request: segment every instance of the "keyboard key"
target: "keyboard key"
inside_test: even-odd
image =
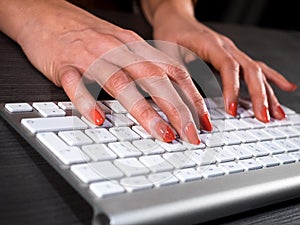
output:
[[[250,118],[254,116],[254,114],[252,110],[250,110],[240,107],[238,107],[237,112],[237,113],[240,118]]]
[[[213,164],[214,165],[201,166],[197,168],[199,169],[197,169],[203,177],[208,178],[220,176],[224,175],[225,173],[221,168]]]
[[[245,170],[251,171],[249,170],[255,170],[263,168],[263,164],[260,162],[252,158],[248,159],[240,160],[239,161],[238,163],[245,168]]]
[[[265,126],[265,124],[264,123],[260,121],[255,118],[246,118],[242,120],[247,123],[249,126],[249,128],[257,129],[261,128],[264,128]]]
[[[244,168],[239,164],[235,162],[228,162],[224,163],[221,163],[220,166],[225,172],[225,173],[230,174],[235,173],[239,173],[244,171]]]
[[[185,151],[184,153],[187,157],[193,161],[198,165],[207,165],[211,164],[216,163],[216,155],[213,153],[209,151],[203,150],[187,150],[189,151]]]
[[[59,117],[39,118],[34,118],[22,119],[21,122],[30,132],[34,133],[41,132],[54,131],[75,130],[86,129],[87,127],[88,126],[77,117],[75,116],[67,116],[65,117]]]
[[[35,109],[39,111],[43,109],[59,109],[59,107],[53,102],[34,102],[32,105]]]
[[[86,123],[90,128],[101,128],[99,127],[104,128],[109,128],[113,126],[107,119],[103,122],[103,124],[99,126],[89,121],[89,120],[82,116],[81,118],[85,124]]]
[[[295,114],[293,115],[289,115],[288,117],[290,121],[293,121],[291,122],[295,125],[300,125],[300,114]]]
[[[186,168],[188,169],[183,169],[175,171],[174,174],[181,182],[187,182],[201,179],[202,177],[202,175],[196,170],[192,168]]]
[[[124,142],[120,142],[110,143],[109,142],[108,147],[111,149],[121,158],[125,158],[132,157],[141,156],[142,154],[138,149],[129,142],[127,141]]]
[[[112,160],[117,158],[117,155],[110,150],[105,144],[93,144],[91,145],[86,145],[82,146],[82,150],[94,161],[99,161]]]
[[[246,131],[234,131],[233,133],[240,139],[242,143],[249,143],[258,141],[258,139],[254,136],[250,134]]]
[[[266,156],[262,157],[256,159],[262,163],[264,167],[272,167],[280,165],[280,161],[276,158],[268,156]]]
[[[61,109],[66,110],[75,110],[75,107],[73,103],[71,102],[58,102],[58,105]]]
[[[140,175],[147,174],[151,171],[147,168],[140,162],[135,158],[126,158],[124,159],[116,159],[114,162],[115,165],[129,177],[134,176]]]
[[[263,130],[270,135],[273,139],[279,139],[286,138],[287,136],[287,134],[286,134],[279,129],[281,128],[267,128]]]
[[[94,129],[89,129],[85,130],[85,134],[89,136],[91,139],[97,143],[108,143],[117,141],[117,138],[113,135],[107,130],[104,128],[96,128]]]
[[[174,153],[167,153],[163,154],[163,158],[173,165],[174,167],[178,169],[192,167],[196,165],[195,162],[194,162],[184,154],[181,152],[176,152]]]
[[[275,154],[279,154],[284,152],[286,150],[280,145],[276,144],[277,141],[276,140],[274,141],[270,141],[260,142],[259,141],[258,146],[264,149],[270,153],[274,155]]]
[[[288,164],[296,162],[296,159],[290,155],[285,153],[286,154],[280,154],[273,156],[277,159],[278,159],[281,164]]]
[[[86,183],[90,183],[92,182],[104,180],[104,178],[98,174],[96,170],[91,166],[87,163],[83,164],[79,164],[71,166],[70,170],[82,181],[80,182]]]
[[[285,134],[286,136],[291,138],[292,137],[298,137],[299,135],[299,133],[291,128],[289,127],[278,127],[277,129],[281,132]]]
[[[116,113],[127,113],[127,111],[121,104],[121,103],[115,100],[105,100],[102,102],[106,105],[112,110]]]
[[[161,147],[157,144],[157,143],[150,139],[143,139],[139,140],[136,140],[132,142],[133,145],[141,151],[144,153],[142,154],[148,155],[164,153],[166,151]]]
[[[86,136],[83,132],[78,130],[73,130],[75,131],[64,131],[58,132],[58,136],[62,138],[68,145],[74,146],[83,145],[92,144],[93,142],[91,139]]]
[[[5,103],[5,108],[10,112],[14,113],[21,112],[30,112],[34,109],[27,103],[7,103],[6,105]]]
[[[105,180],[118,179],[124,177],[124,174],[111,162],[106,161],[104,162],[93,162],[89,163],[89,166],[100,176]]]
[[[125,126],[125,127],[134,125],[134,122],[132,121],[123,114],[106,114],[106,118],[108,118],[113,125],[117,127],[120,127]]]
[[[158,145],[164,149],[169,152],[173,152],[182,151],[186,149],[186,147],[184,145],[177,141],[175,140],[171,142],[173,143],[168,143],[160,141],[156,139],[155,141]]]
[[[97,101],[97,103],[105,114],[111,114],[112,112],[113,111],[100,101]]]
[[[201,142],[199,145],[190,144],[190,143],[180,140],[183,145],[188,149],[203,149],[207,146],[205,144]]]
[[[254,136],[254,137],[260,141],[265,141],[272,140],[272,136],[271,136],[266,132],[262,129],[253,129],[246,132],[250,132],[248,133]]]
[[[225,145],[237,145],[241,143],[241,142],[240,138],[236,135],[235,136],[235,132],[224,132],[223,135],[223,140]]]
[[[238,119],[230,119],[232,120],[228,120],[228,123],[234,127],[237,129],[235,130],[246,130],[251,128],[251,126],[247,123],[242,120]]]
[[[297,152],[288,153],[298,161],[300,161],[300,151],[295,151]]]
[[[299,147],[299,144],[297,148],[297,143],[294,144],[293,141],[291,141],[293,142],[289,141],[294,139],[285,140],[281,139],[283,140],[279,139],[281,140],[276,140],[276,142],[274,142],[282,148],[285,149],[286,152],[290,152],[297,151]]]
[[[163,172],[159,173],[149,174],[148,179],[157,187],[159,187],[171,185],[175,184],[179,182],[178,178],[177,178],[170,172]]]
[[[154,155],[150,156],[143,156],[138,159],[153,172],[155,173],[160,172],[172,170],[174,167],[168,162],[159,155]]]
[[[66,114],[66,112],[65,111],[61,109],[50,108],[46,108],[44,109],[40,109],[39,112],[40,112],[42,116],[47,117],[54,117],[65,116]]]
[[[46,147],[52,151],[55,151],[67,149],[69,146],[53,132],[45,132],[43,133],[39,133],[36,135],[37,139],[43,143]]]
[[[136,133],[128,127],[113,127],[108,130],[121,141],[130,141],[140,139],[141,137]]]
[[[250,143],[252,144],[244,144],[243,147],[244,148],[249,152],[255,157],[259,157],[266,156],[270,154],[269,151],[268,151],[264,148],[263,148],[260,146],[254,143]]]
[[[152,136],[141,126],[133,126],[132,129],[134,131],[138,134],[143,138],[147,139],[148,138],[152,138]]]
[[[109,181],[106,181],[102,182],[92,183],[89,187],[92,192],[98,197],[100,198],[112,195],[119,194],[125,192],[125,189],[121,186],[115,181],[113,182]]]
[[[139,123],[130,113],[126,113],[126,116],[132,121],[136,124],[139,125]]]
[[[236,157],[235,158],[239,160],[241,159],[245,159],[250,158],[252,157],[252,153],[246,150],[248,149],[245,148],[241,145],[235,145],[233,146],[224,146],[222,151],[224,150],[230,152],[232,156]]]
[[[235,159],[235,158],[230,151],[229,151],[225,148],[226,149],[222,148],[207,148],[206,151],[208,151],[213,155],[214,155],[217,161],[222,163],[223,162],[234,161]]]
[[[224,141],[223,134],[221,133],[206,133],[204,134],[200,134],[200,139],[204,142],[207,147],[215,147],[222,146],[224,145]]]
[[[121,185],[129,192],[133,192],[147,189],[151,189],[153,186],[153,185],[146,177],[142,176],[136,176],[138,177],[123,178],[120,182]]]

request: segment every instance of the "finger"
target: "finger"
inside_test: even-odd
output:
[[[269,83],[266,81],[265,80],[265,85],[268,98],[269,107],[271,116],[276,119],[280,119],[279,120],[286,118],[286,115],[284,111],[280,105],[280,104],[276,96],[275,95],[273,90]]]
[[[270,117],[268,105],[268,100],[265,85],[265,77],[261,69],[258,64],[251,59],[244,53],[236,48],[230,50],[233,56],[240,64],[242,68],[245,82],[246,82],[251,98],[253,104],[253,110],[257,119],[265,123],[270,121]]]
[[[167,142],[172,142],[175,138],[175,134],[173,130],[170,125],[165,122],[160,116],[144,98],[139,91],[138,91],[134,82],[125,72],[120,69],[109,77],[106,82],[103,86],[105,90],[109,93],[123,105],[128,111],[140,124],[143,128],[155,138]],[[114,67],[112,64],[110,67]]]
[[[258,62],[257,62],[262,69],[263,72],[267,78],[269,80],[276,85],[281,89],[285,91],[294,91],[297,89],[297,85],[290,82],[283,76],[279,73],[265,64],[266,63]]]
[[[203,40],[199,38],[194,41],[185,43],[185,46],[195,52],[199,56],[206,61],[210,62],[220,73],[222,81],[223,87],[223,93],[225,102],[226,112],[233,116],[237,116],[237,105],[240,85],[239,80],[239,64],[223,47],[223,46],[214,42],[206,45],[209,46],[205,48],[199,47],[199,43],[203,42]]]
[[[63,69],[60,76],[62,86],[64,90],[70,99],[74,104],[77,110],[85,117],[89,120],[97,125],[102,125],[104,121],[105,116],[103,112],[98,104],[94,98],[86,88],[82,80],[82,77],[78,70],[72,67],[68,67]]]

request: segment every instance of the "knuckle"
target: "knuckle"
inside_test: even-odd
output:
[[[138,34],[131,30],[125,29],[124,29],[121,31],[123,36],[126,36],[128,40],[133,41],[139,41],[143,40]]]
[[[180,65],[168,65],[167,68],[167,73],[173,75],[176,80],[180,81],[189,79],[190,77],[190,76],[184,68]]]
[[[129,81],[128,77],[124,74],[117,73],[113,75],[109,78],[109,79],[106,85],[107,88],[109,89],[116,95],[126,88],[128,86],[129,82]]]

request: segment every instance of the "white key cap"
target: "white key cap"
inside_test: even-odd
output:
[[[253,156],[258,157],[269,155],[269,151],[268,151],[264,148],[263,148],[255,143],[250,143],[252,144],[244,144],[243,147],[247,149],[246,150],[250,152]]]
[[[288,153],[298,161],[300,161],[300,151],[295,151],[297,152]]]
[[[207,148],[206,151],[210,151],[212,155],[215,155],[217,161],[220,162],[225,162],[234,161],[235,159],[235,158],[232,154],[231,152],[226,149],[218,148]]]
[[[295,125],[300,125],[300,114],[295,114],[293,115],[289,115],[288,117],[290,121],[293,121],[291,122]]]
[[[237,145],[241,143],[241,142],[240,138],[236,135],[235,136],[235,132],[224,132],[223,135],[223,140],[226,146],[227,145]]]
[[[286,115],[289,115],[297,113],[296,112],[288,107],[283,105],[280,106],[283,108],[283,109]]]
[[[116,159],[114,162],[115,165],[128,176],[134,176],[146,174],[150,172],[151,171],[147,168],[140,162],[135,158],[127,158],[123,159]]]
[[[97,143],[108,143],[117,141],[117,138],[113,135],[107,130],[104,128],[98,128],[94,129],[89,129],[85,130],[85,134],[87,135]]]
[[[130,141],[140,139],[140,136],[128,127],[113,127],[108,130],[121,141]]]
[[[212,109],[220,107],[221,106],[218,106],[216,102],[211,98],[205,98],[204,100],[208,109]],[[224,103],[223,104],[224,106]]]
[[[139,125],[139,123],[130,113],[126,113],[126,116],[132,121],[136,124]]]
[[[106,181],[102,182],[92,183],[89,188],[96,196],[100,198],[112,195],[119,194],[125,192],[125,189],[121,186],[115,181],[113,182],[109,181]]]
[[[166,152],[165,151],[165,150],[157,144],[157,143],[150,139],[143,139],[139,140],[136,140],[131,143],[146,155],[158,154]]]
[[[91,139],[86,136],[83,132],[78,130],[73,130],[75,131],[64,131],[58,132],[58,136],[62,138],[68,145],[74,146],[83,145],[92,144],[93,142]]]
[[[272,140],[272,136],[271,136],[267,133],[264,131],[260,129],[253,129],[246,132],[248,132],[255,137],[260,141],[265,141]]]
[[[270,120],[270,122],[269,123],[265,123],[265,127],[276,127],[281,126],[280,120],[275,119],[271,117]]]
[[[251,158],[252,156],[251,152],[247,151],[248,150],[241,145],[235,145],[233,146],[225,146],[224,145],[223,150],[228,151],[232,154],[235,158],[240,160],[241,159]]]
[[[216,155],[211,153],[211,151],[201,150],[187,150],[189,151],[185,151],[184,153],[188,158],[192,160],[198,165],[207,165],[211,164],[216,163]]]
[[[161,173],[150,174],[148,177],[148,178],[156,187],[160,187],[175,184],[179,182],[179,181],[172,173],[168,172],[163,172]]]
[[[33,133],[42,132],[52,131],[73,130],[86,129],[87,125],[81,121],[78,117],[74,116],[68,116],[64,117],[59,117],[39,118],[34,118],[22,119],[21,122],[23,125]]]
[[[198,167],[198,169],[197,169],[203,177],[208,178],[212,177],[221,176],[225,174],[225,172],[219,167],[213,164],[214,165],[202,166]]]
[[[243,130],[250,129],[251,127],[250,125],[242,120],[238,119],[230,119],[232,120],[228,120],[228,123],[232,125],[232,126],[236,128],[236,130]]]
[[[298,133],[300,136],[300,125],[295,125],[290,128],[292,129]]]
[[[237,112],[238,116],[241,118],[249,118],[254,116],[254,115],[253,111],[240,107],[238,107]]]
[[[130,126],[134,125],[133,121],[132,121],[123,114],[106,114],[106,116],[114,126],[120,127],[123,126]]]
[[[124,175],[113,163],[106,161],[104,162],[95,162],[89,163],[89,164],[96,173],[104,179],[118,179],[124,176]]]
[[[142,155],[142,153],[134,146],[129,142],[127,141],[124,142],[120,142],[110,143],[109,142],[108,147],[111,149],[120,157],[122,158],[133,157]]]
[[[235,117],[229,114],[227,114],[224,108],[217,108],[219,109],[214,109],[217,111],[221,113],[225,119],[235,119]]]
[[[104,103],[105,104],[116,113],[127,113],[127,111],[118,101],[114,100],[105,100],[103,101]]]
[[[259,142],[258,145],[259,147],[263,148],[267,151],[274,155],[275,154],[279,154],[284,152],[286,150],[283,147],[277,144],[276,143],[276,139],[275,141],[271,141]]]
[[[300,137],[296,137],[298,138],[290,138],[289,141],[293,144],[299,149],[300,149]]]
[[[192,167],[196,165],[194,161],[193,161],[181,152],[177,152],[173,153],[167,153],[163,154],[163,158],[167,160],[170,163],[176,168],[179,169],[183,168]]]
[[[182,151],[186,149],[186,147],[184,145],[177,141],[175,140],[171,142],[173,143],[168,143],[160,141],[156,139],[155,141],[158,145],[164,149],[169,152],[173,152]]]
[[[262,157],[256,159],[262,163],[264,167],[271,167],[280,165],[280,164],[279,160],[273,157],[267,156]]]
[[[125,178],[120,181],[120,184],[129,192],[133,192],[141,190],[150,189],[154,186],[153,185],[146,177],[142,176],[139,176],[135,177]]]
[[[244,168],[239,164],[235,162],[227,162],[225,163],[221,163],[219,166],[226,172],[224,173],[230,174],[243,172],[244,170]]]
[[[87,163],[83,164],[80,164],[71,166],[71,171],[84,183],[89,183],[97,181],[104,180],[104,178],[98,174],[96,170],[91,166]]]
[[[210,109],[209,111],[211,119],[214,120],[220,120],[220,119],[222,120],[226,118],[226,116],[221,113],[221,112],[216,109]]]
[[[212,123],[213,127],[220,131],[220,132],[233,131],[237,129],[232,125],[229,122],[228,124],[228,120],[213,120]]]
[[[221,133],[207,133],[205,134],[200,134],[201,141],[203,141],[207,147],[215,147],[222,146],[224,145],[224,141],[223,134]]]
[[[270,135],[273,139],[280,139],[285,138],[288,136],[283,132],[278,129],[280,128],[267,128],[263,130]]]
[[[279,139],[281,140],[276,140],[276,144],[277,144],[283,148],[286,152],[290,152],[297,151],[299,147],[297,147],[293,142],[289,141],[294,139],[285,140],[283,139]]]
[[[32,105],[36,110],[40,111],[42,109],[59,109],[59,108],[55,103],[51,102],[34,102]]]
[[[36,135],[37,139],[43,143],[46,147],[52,151],[64,150],[65,149],[69,148],[69,146],[61,139],[54,133],[52,132],[46,132],[42,133],[39,133]]]
[[[191,150],[192,149],[203,149],[207,146],[205,144],[201,142],[199,145],[190,144],[190,143],[180,140],[181,142],[186,148]]]
[[[174,172],[174,175],[182,182],[187,182],[195,180],[198,180],[202,178],[202,176],[199,172],[192,168],[188,168],[186,169],[178,170]]]
[[[157,173],[158,172],[168,171],[173,169],[174,167],[159,155],[154,155],[150,156],[143,156],[138,159],[145,165],[153,172]]]
[[[141,126],[133,126],[132,129],[143,138],[152,138],[152,136]]]
[[[265,126],[265,124],[264,123],[260,121],[255,118],[246,118],[242,120],[250,125],[248,126],[255,129],[264,128]]]
[[[286,154],[279,154],[274,156],[274,158],[278,159],[279,160],[281,164],[288,164],[296,162],[296,159],[290,155],[285,153]]]
[[[75,107],[73,103],[71,102],[58,102],[58,105],[61,109],[66,110],[75,110]]]
[[[5,103],[5,107],[8,111],[13,113],[18,112],[30,112],[34,109],[27,103],[7,103],[6,105]]]
[[[93,144],[91,145],[86,145],[82,146],[82,150],[94,161],[102,161],[116,159],[117,157],[117,155],[110,150],[105,144]]]
[[[44,109],[40,109],[39,112],[40,112],[42,116],[47,117],[54,117],[65,116],[66,114],[66,112],[65,111],[61,109],[50,108],[46,108]]]
[[[250,134],[246,131],[234,131],[236,132],[232,132],[241,140],[242,143],[249,143],[258,141],[257,138]]]
[[[251,159],[239,160],[239,162],[238,163],[245,168],[245,170],[251,171],[249,170],[255,170],[263,168],[263,167],[262,163],[258,162],[258,161],[253,159],[252,157]]]
[[[91,122],[84,117],[82,115],[81,119],[91,128],[101,128],[99,127],[104,128],[109,128],[113,126],[107,119],[103,122],[103,124],[99,126]]]
[[[294,130],[289,127],[280,127],[276,128],[281,132],[283,133],[288,137],[298,137],[299,135],[299,133],[298,132]]]

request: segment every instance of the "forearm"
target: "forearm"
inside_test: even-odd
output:
[[[0,30],[9,36],[14,40],[21,44],[22,40],[28,35],[34,34],[36,31],[40,31],[49,29],[62,30],[66,28],[66,21],[62,22],[64,17],[68,14],[73,14],[74,20],[76,22],[76,12],[80,9],[70,4],[64,0],[0,0]],[[73,25],[70,19],[67,25],[68,26],[76,25],[74,21]],[[70,10],[73,6],[75,10]]]
[[[189,19],[194,18],[194,1],[190,0],[141,0],[141,5],[144,13],[146,17],[150,24],[155,27],[157,23],[159,23],[163,20],[171,19],[172,16],[178,16]]]

